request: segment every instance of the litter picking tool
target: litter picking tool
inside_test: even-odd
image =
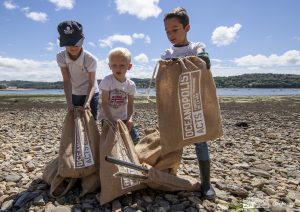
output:
[[[149,171],[149,169],[145,167],[137,165],[133,163],[120,160],[115,158],[111,156],[107,156],[106,155],[105,160],[108,162],[122,166],[132,169],[143,172],[147,174]]]

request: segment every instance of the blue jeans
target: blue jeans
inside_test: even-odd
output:
[[[137,144],[138,143],[140,139],[134,124],[133,125],[131,129],[130,134],[130,135],[132,139],[134,144]],[[122,120],[126,125],[127,120]]]
[[[91,112],[95,120],[97,120],[98,111],[99,99],[99,92],[97,93],[95,93],[91,100],[90,104],[91,110]],[[87,96],[85,95],[76,95],[72,94],[72,102],[74,106],[84,106],[85,101]]]
[[[136,129],[134,125],[133,125],[130,132],[131,137],[135,145],[136,144],[138,143],[140,139]]]
[[[194,144],[195,146],[196,153],[198,161],[209,161],[210,159],[208,148],[208,146],[207,142],[201,142],[203,143],[198,143]]]

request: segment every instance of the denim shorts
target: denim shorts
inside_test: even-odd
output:
[[[99,99],[99,92],[98,92],[96,93],[95,93],[91,100],[90,104],[91,110],[91,112],[95,120],[97,120],[98,111]],[[72,94],[72,102],[74,106],[84,106],[84,104],[86,100],[87,95],[76,95]]]

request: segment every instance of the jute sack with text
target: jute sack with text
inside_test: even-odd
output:
[[[118,120],[116,126],[107,121],[105,121],[101,131],[100,146],[100,169],[99,173],[101,186],[101,191],[97,198],[101,205],[105,204],[122,195],[132,191],[141,189],[147,187],[138,180],[126,178],[115,177],[114,175],[119,172],[130,174],[139,174],[138,171],[121,166],[111,163],[107,162],[105,159],[106,156],[111,156],[117,159],[133,163],[140,166],[139,160],[135,151],[133,142],[126,126],[121,120]]]
[[[217,97],[215,84],[212,75],[211,71],[207,69],[204,61],[195,56],[186,57],[170,60],[163,60],[159,61],[159,66],[156,78],[156,98],[158,114],[158,122],[161,141],[161,145],[163,154],[174,151],[191,144],[215,139],[221,137],[223,133],[221,121],[220,109]]]
[[[135,147],[140,163],[145,163],[161,171],[167,171],[165,172],[176,174],[180,164],[182,156],[182,149],[177,150],[173,152],[169,152],[168,154],[164,155],[163,156],[162,151],[160,135],[159,131],[155,128],[154,132],[150,133],[140,140],[140,141]]]
[[[43,179],[46,183],[50,185],[50,192],[49,192],[52,197],[60,197],[66,194],[74,185],[76,183],[77,179],[71,178],[65,178],[61,177],[57,174],[58,168],[58,158],[54,158],[56,159],[51,160],[46,166],[43,173]]]
[[[91,175],[93,173],[97,172],[99,164],[99,142],[100,136],[98,128],[94,119],[90,111],[88,110],[84,110],[83,107],[75,107],[74,110],[70,110],[67,114],[65,118],[62,133],[59,151],[58,172],[61,177],[80,178]]]
[[[149,171],[147,175],[148,179],[144,181],[149,187],[153,189],[157,189],[167,191],[178,191],[182,190],[191,191],[196,191],[200,190],[200,183],[195,179],[186,175],[182,176],[177,175],[177,171],[179,167],[181,161],[182,155],[182,149],[177,150],[173,152],[163,155],[161,150],[160,135],[157,129],[155,131],[145,136],[135,147],[138,156],[140,161],[144,166],[148,167]]]

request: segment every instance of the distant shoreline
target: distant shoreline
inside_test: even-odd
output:
[[[24,91],[29,90],[41,90],[43,89],[29,88],[8,88],[4,89],[0,89],[0,91],[21,91],[26,90]]]
[[[217,88],[217,95],[220,96],[277,96],[296,95],[300,95],[300,89],[298,88],[271,88],[273,89],[267,88]],[[27,89],[21,88],[19,89],[15,88],[11,88],[9,89],[0,89],[0,96],[5,95],[64,95],[64,90],[62,89],[41,89],[25,88]],[[142,88],[137,88],[136,92],[136,96],[147,96],[148,94],[148,89]],[[149,96],[156,96],[156,89],[152,87],[149,91]]]

